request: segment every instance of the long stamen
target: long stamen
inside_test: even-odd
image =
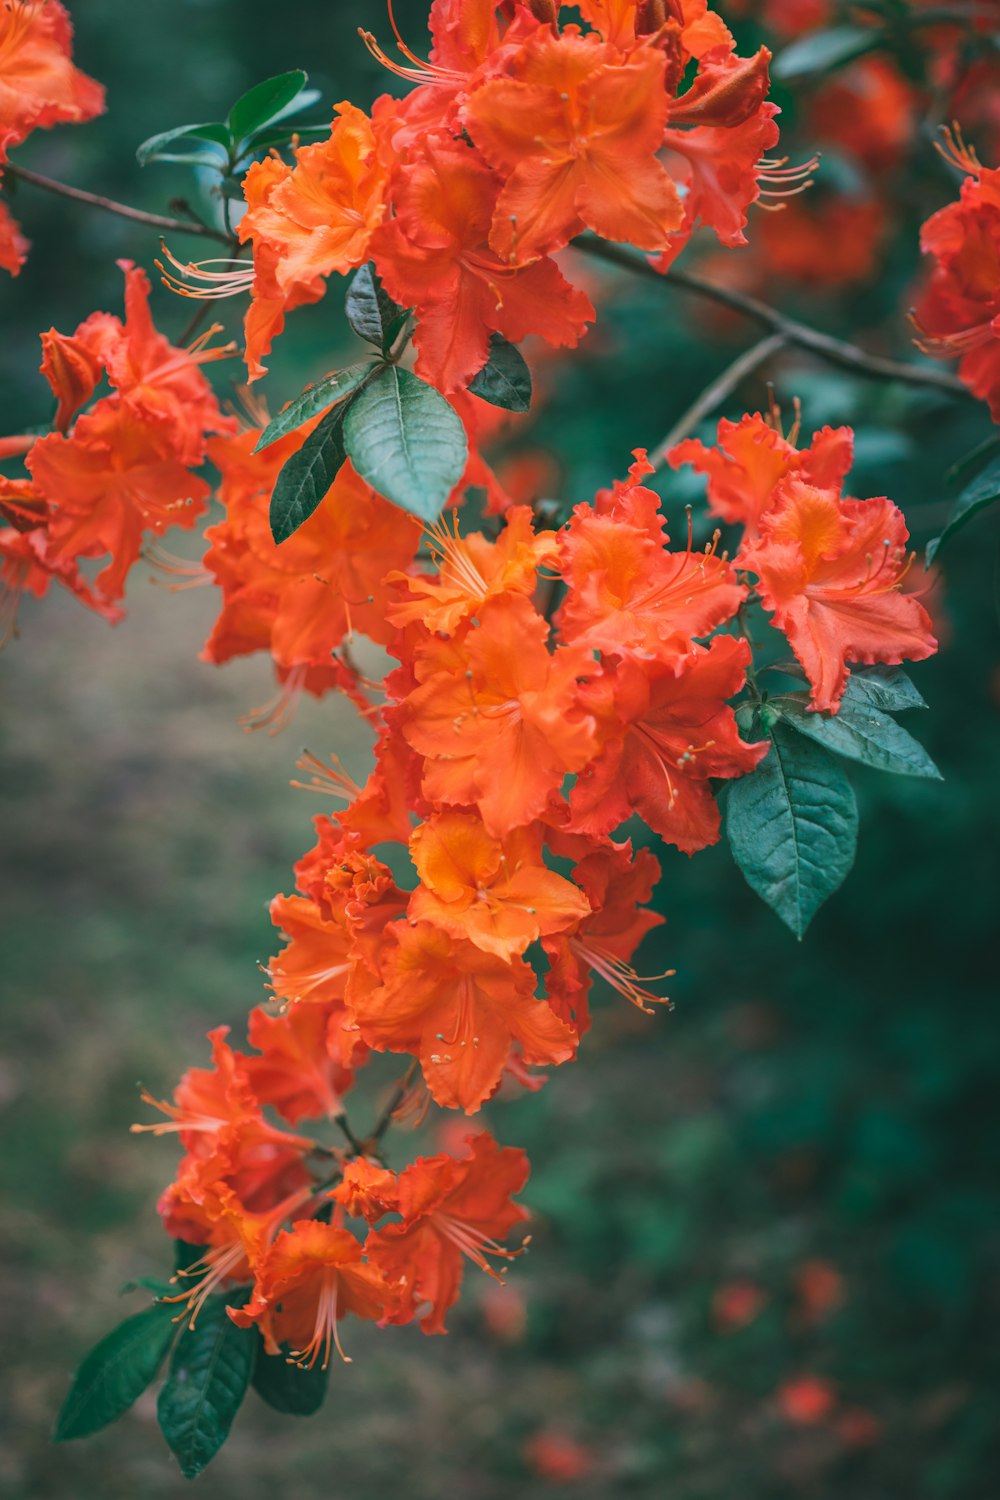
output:
[[[646,1014],[654,1014],[653,1005],[664,1005],[672,1009],[672,1003],[668,997],[659,996],[642,986],[675,976],[676,970],[672,969],[650,976],[642,976],[627,962],[617,957],[603,946],[574,937],[570,939],[570,947],[587,965],[617,991]]]
[[[984,170],[975,150],[965,142],[960,125],[955,121],[949,126],[942,127],[943,141],[935,142],[935,148],[947,163],[967,175],[977,176]]]
[[[331,766],[327,765],[310,751],[305,750],[296,762],[296,768],[305,774],[311,772],[311,780],[307,782],[293,780],[289,783],[293,788],[319,792],[341,798],[349,804],[361,795],[362,788],[344,769],[337,755],[330,754]]]

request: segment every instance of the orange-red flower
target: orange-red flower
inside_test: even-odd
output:
[[[767,751],[767,743],[750,745],[740,739],[733,711],[725,702],[742,688],[751,651],[746,640],[723,636],[714,638],[707,648],[696,646],[675,664],[621,661],[612,672],[588,686],[587,695],[606,737],[603,752],[578,778],[570,800],[573,827],[593,835],[603,835],[618,827],[634,810],[668,842],[690,854],[719,840],[720,817],[709,779],[738,777],[752,770]]]
[[[4,202],[0,199],[0,268],[6,271],[12,276],[17,276],[26,259],[31,244],[24,235],[18,222],[13,216]]]
[[[103,112],[105,100],[104,88],[72,65],[72,25],[61,0],[0,0],[0,162],[10,148],[22,142],[32,130],[62,123],[82,123]]]
[[[257,1271],[253,1297],[243,1309],[229,1309],[232,1319],[243,1326],[259,1324],[268,1354],[279,1355],[283,1344],[290,1348],[292,1359],[310,1369],[318,1360],[325,1369],[334,1347],[344,1362],[351,1362],[341,1346],[338,1324],[348,1313],[367,1319],[381,1319],[392,1306],[393,1295],[380,1271],[362,1261],[362,1247],[350,1232],[313,1219],[300,1219],[277,1236]]]
[[[421,1319],[421,1328],[427,1334],[446,1333],[444,1318],[459,1296],[465,1258],[492,1276],[497,1274],[488,1256],[504,1264],[515,1254],[501,1245],[514,1226],[527,1218],[527,1210],[510,1200],[526,1183],[530,1167],[524,1152],[514,1148],[500,1148],[486,1132],[470,1139],[470,1153],[462,1159],[446,1155],[422,1157],[401,1173],[398,1180],[398,1209],[401,1221],[371,1231],[365,1245],[370,1261],[401,1289],[401,1306],[391,1321],[406,1321],[421,1304],[431,1304]]]
[[[737,564],[757,576],[759,593],[776,626],[783,631],[812,684],[811,709],[836,712],[847,684],[849,662],[898,664],[904,660],[923,660],[937,648],[927,612],[917,599],[900,591],[905,572],[908,533],[902,513],[887,499],[843,500],[835,489],[820,489],[793,475],[782,484],[778,504],[761,519],[759,538],[746,543]]]
[[[340,1043],[346,1010],[335,1003],[294,1005],[279,1015],[257,1006],[250,1014],[247,1040],[262,1055],[245,1057],[243,1066],[253,1092],[260,1103],[272,1105],[292,1125],[304,1118],[334,1117],[344,1109],[342,1097],[353,1084],[353,1072],[343,1064]],[[327,1043],[332,1034],[333,1048]]]
[[[731,248],[747,244],[745,230],[749,207],[760,196],[762,176],[770,170],[783,172],[783,164],[770,162],[767,155],[780,136],[773,117],[779,112],[775,104],[764,101],[755,112],[736,126],[704,125],[689,129],[667,128],[663,144],[681,160],[681,179],[685,187],[683,223],[658,264],[666,271],[699,222],[713,229],[722,245]]]
[[[416,829],[410,841],[411,852],[421,883],[411,896],[408,910],[412,918],[429,922],[455,938],[466,938],[481,950],[507,960],[522,953],[541,936],[575,925],[591,911],[585,897],[573,884],[546,867],[542,858],[540,830],[523,828],[501,840],[491,836],[477,816],[457,811],[440,813]]]
[[[468,132],[486,160],[507,179],[496,205],[491,242],[499,257],[516,264],[562,247],[585,225],[609,240],[629,242],[644,250],[663,250],[684,216],[676,187],[657,158],[668,113],[664,54],[654,46],[637,46],[624,61],[617,49],[571,27],[558,36],[545,26],[537,31],[508,65],[509,76],[488,81],[472,93],[461,114]]]
[[[566,774],[580,771],[596,750],[593,719],[580,707],[578,681],[593,665],[587,651],[565,646],[550,654],[547,645],[548,625],[523,595],[509,594],[489,602],[480,611],[478,627],[469,626],[460,641],[443,643],[433,638],[418,653],[419,684],[403,702],[403,732],[410,745],[426,759],[422,790],[433,803],[477,806],[488,830],[498,836],[533,821],[544,809],[551,795],[559,791]]]
[[[297,149],[294,168],[272,157],[251,165],[243,184],[248,208],[237,229],[242,243],[254,243],[253,303],[246,322],[247,361],[251,381],[265,372],[262,361],[283,326],[285,311],[323,296],[325,279],[335,272],[345,273],[365,262],[372,233],[382,220],[386,206],[387,168],[379,151],[371,119],[347,102],[340,103],[329,140]]]
[[[453,939],[432,924],[397,922],[386,930],[382,958],[383,983],[363,993],[352,991],[350,1003],[364,1040],[375,1049],[407,1052],[419,1058],[430,1094],[441,1106],[475,1113],[498,1086],[513,1041],[519,1042],[524,1061],[530,1065],[559,1064],[574,1055],[576,1037],[543,1000],[535,999],[535,975],[519,957],[508,963],[466,941]]]

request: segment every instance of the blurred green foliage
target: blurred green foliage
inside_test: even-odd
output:
[[[487,1111],[498,1137],[529,1148],[535,1240],[506,1293],[472,1275],[450,1339],[351,1327],[352,1368],[335,1370],[322,1417],[282,1420],[252,1397],[203,1488],[221,1500],[377,1494],[403,1480],[413,1500],[502,1500],[551,1493],[525,1460],[525,1442],[550,1425],[583,1444],[591,1467],[570,1493],[706,1500],[788,1497],[989,1500],[996,1493],[998,1229],[997,766],[1000,761],[996,515],[987,512],[949,543],[936,605],[944,649],[912,673],[932,709],[906,720],[943,769],[944,785],[849,769],[862,805],[859,865],[799,946],[744,885],[723,846],[691,860],[662,850],[664,931],[646,966],[677,966],[674,1014],[649,1020],[615,997],[602,1003],[579,1064],[560,1071],[540,1094]],[[235,716],[269,693],[267,664],[251,661],[217,673],[195,661],[214,612],[209,592],[172,596],[135,580],[128,621],[114,632],[61,596],[23,609],[22,635],[0,664],[5,709],[0,733],[4,1014],[0,1093],[8,1145],[0,1160],[8,1264],[1,1285],[10,1381],[0,1492],[20,1500],[173,1497],[188,1491],[157,1436],[151,1397],[111,1431],[70,1450],[47,1442],[72,1367],[103,1330],[139,1302],[117,1302],[117,1287],[134,1273],[159,1273],[170,1257],[152,1212],[174,1150],[129,1136],[139,1077],[159,1095],[203,1051],[208,1026],[241,1019],[263,991],[255,963],[273,951],[266,904],[309,839],[310,802],[285,787],[300,743],[364,769],[366,735],[345,706],[308,703],[283,738],[243,737]],[[359,21],[387,33],[380,6],[305,0],[286,13],[258,0],[90,0],[75,7],[79,63],[109,84],[109,115],[92,126],[37,136],[19,155],[25,165],[157,210],[192,186],[179,168],[135,165],[138,142],[184,119],[214,118],[257,78],[302,64],[329,106],[344,96],[365,104],[387,82],[354,34]],[[529,441],[558,455],[564,496],[582,500],[624,468],[633,445],[653,445],[702,387],[754,336],[669,289],[613,281],[602,291],[602,320],[579,357],[541,367],[542,404]],[[939,531],[950,502],[945,471],[990,431],[980,407],[852,378],[791,356],[778,375],[779,398],[802,397],[806,428],[849,420],[859,429],[854,494],[888,494],[904,507],[918,545]],[[16,207],[36,248],[20,280],[0,287],[5,431],[48,416],[34,339],[50,322],[67,331],[95,307],[118,308],[115,257],[151,262],[156,244],[126,223],[23,188]],[[788,293],[793,311],[841,333],[873,329],[905,355],[919,218],[953,191],[924,143],[901,181],[899,227],[879,286],[837,301]],[[350,350],[336,285],[318,309],[294,317],[266,383],[273,409]],[[806,1375],[831,1382],[833,1413],[813,1425],[790,1421],[780,1391]],[[708,534],[696,482],[673,475],[663,482],[676,534],[691,499],[699,535]],[[404,33],[421,49],[420,0],[396,7]],[[732,1288],[752,1286],[753,1316],[737,1327]],[[156,315],[176,332],[186,316],[163,292]],[[816,1282],[838,1288],[819,1311],[808,1300]]]

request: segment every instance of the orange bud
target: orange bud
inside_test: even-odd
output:
[[[75,337],[62,335],[53,328],[41,335],[43,354],[40,370],[48,381],[58,402],[54,426],[60,432],[66,432],[74,415],[93,393],[102,375],[102,362],[83,341]]]
[[[743,123],[756,113],[768,93],[770,52],[762,47],[752,58],[727,58],[724,62],[708,63],[701,67],[692,85],[670,108],[669,126],[716,126],[732,128]]]

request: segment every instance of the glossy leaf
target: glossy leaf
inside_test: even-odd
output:
[[[944,529],[940,535],[929,543],[926,550],[926,562],[928,566],[932,564],[944,543],[980,511],[995,503],[1000,497],[1000,455],[963,488],[957,499]]]
[[[351,327],[357,335],[387,352],[391,346],[391,332],[399,320],[402,310],[384,289],[373,265],[369,263],[360,267],[353,277],[345,299],[345,311]]]
[[[372,371],[371,364],[356,364],[342,371],[331,373],[303,391],[301,395],[273,419],[264,430],[253,452],[259,453],[329,407],[336,405],[357,389],[361,383]]]
[[[877,48],[881,39],[878,32],[866,27],[844,25],[818,31],[808,32],[794,41],[777,56],[771,68],[772,77],[783,82],[831,71]]]
[[[241,141],[287,114],[289,108],[301,97],[307,81],[307,74],[302,70],[294,70],[267,79],[254,86],[240,97],[228,113],[227,124],[235,141]]]
[[[942,775],[922,745],[886,713],[868,704],[849,702],[846,697],[836,715],[809,711],[807,693],[770,699],[768,706],[799,732],[839,755],[893,774],[939,779]]]
[[[779,723],[773,726],[771,750],[753,772],[728,784],[725,799],[726,833],[736,862],[750,885],[800,940],[820,905],[842,884],[854,862],[857,838],[857,809],[853,789],[837,761],[827,751]]]
[[[136,154],[139,165],[145,165],[151,161],[159,159],[181,159],[177,156],[163,158],[163,148],[186,140],[211,142],[221,150],[224,160],[228,158],[232,143],[230,131],[226,125],[214,122],[180,126],[157,134],[147,139],[137,149]]]
[[[254,1370],[253,1387],[263,1400],[274,1409],[285,1414],[304,1416],[312,1415],[321,1408],[326,1394],[329,1371],[318,1362],[310,1368],[304,1369],[288,1361],[286,1348],[280,1355],[268,1356],[260,1348]]]
[[[329,490],[345,458],[344,437],[344,408],[337,405],[306,439],[302,447],[289,458],[280,472],[271,498],[269,516],[272,535],[276,543],[284,542],[312,515]]]
[[[126,1412],[154,1378],[177,1331],[176,1308],[173,1304],[157,1303],[125,1320],[94,1347],[79,1367],[58,1418],[54,1439],[59,1442],[85,1437],[108,1425]]]
[[[868,706],[890,712],[898,712],[916,708],[926,708],[927,704],[906,673],[899,666],[874,665],[852,667],[843,699],[845,706]]]
[[[427,522],[436,519],[467,465],[468,445],[464,427],[456,412],[434,388],[411,373],[389,365],[349,404],[344,422],[346,452],[360,475],[378,492],[403,509]]]
[[[491,339],[489,357],[485,365],[474,378],[469,387],[470,392],[493,405],[510,411],[522,413],[529,411],[532,395],[532,383],[530,371],[518,348],[498,334],[494,334]]]
[[[226,1439],[247,1390],[253,1370],[259,1336],[255,1329],[238,1328],[228,1316],[226,1302],[238,1299],[239,1293],[208,1298],[200,1311],[194,1329],[185,1327],[173,1352],[169,1376],[160,1393],[157,1410],[160,1427],[186,1478],[193,1479],[205,1468]]]

